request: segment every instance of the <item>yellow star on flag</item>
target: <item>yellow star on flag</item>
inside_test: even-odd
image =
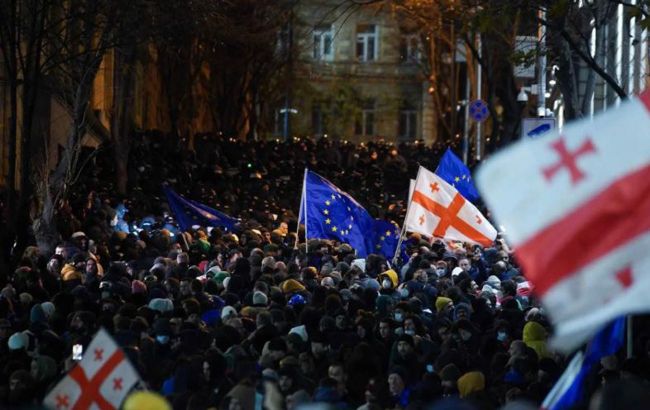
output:
[[[324,202],[326,203],[325,204],[328,206],[332,203],[328,200]]]
[[[323,213],[326,215],[330,214],[329,213],[329,210],[325,209],[324,211],[323,209]]]
[[[459,177],[455,177],[454,180],[455,182],[459,182],[460,180],[460,178]]]
[[[331,222],[331,221],[328,217],[325,221],[326,224],[330,224]]]
[[[337,227],[335,226],[333,226],[332,229],[333,232],[336,232],[337,231]]]
[[[390,231],[386,231],[385,235],[386,233],[386,236],[391,236],[391,232]]]
[[[336,197],[333,193],[331,196],[331,197],[333,200],[337,198]]]

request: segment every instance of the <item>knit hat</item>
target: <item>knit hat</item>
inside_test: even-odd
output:
[[[31,308],[30,315],[30,323],[34,324],[37,323],[42,323],[47,321],[47,317],[43,309],[40,304],[36,304]]]
[[[305,290],[305,286],[301,284],[301,283],[294,279],[289,279],[281,283],[281,289],[283,293],[290,293],[303,291]]]
[[[253,305],[267,305],[268,301],[268,298],[263,292],[259,291],[255,291],[252,298]]]
[[[435,305],[437,312],[441,312],[451,301],[453,303],[452,299],[445,297],[439,296],[436,300]]]
[[[47,301],[40,304],[43,311],[48,319],[53,315],[56,309],[54,304],[49,301]]]
[[[30,293],[24,292],[19,294],[19,300],[22,304],[29,305],[33,302],[33,297]]]
[[[149,309],[163,313],[172,311],[174,308],[173,302],[169,299],[163,298],[155,298],[150,301],[148,305]]]
[[[15,332],[8,340],[8,346],[10,350],[17,350],[24,349],[27,345],[29,340],[27,335],[22,332]]]
[[[494,289],[500,289],[501,285],[501,280],[495,275],[490,275],[487,280],[486,283],[492,287]]]
[[[460,371],[456,365],[451,363],[442,368],[439,375],[441,379],[441,381],[456,382],[461,375]]]
[[[147,291],[147,287],[144,282],[143,282],[139,280],[134,280],[131,284],[131,290],[133,294],[139,294],[146,293]]]
[[[237,312],[235,308],[231,306],[226,306],[222,309],[221,314],[221,319],[224,320],[232,316],[237,316]]]
[[[295,334],[299,336],[302,340],[304,342],[308,341],[308,336],[306,328],[304,325],[301,325],[290,329],[289,334]]]
[[[65,264],[61,271],[61,276],[63,281],[82,280],[82,274],[78,271],[76,269],[73,265],[69,264]]]
[[[459,394],[461,398],[467,397],[471,393],[483,391],[485,388],[485,377],[482,372],[478,371],[473,371],[464,374],[463,376],[458,379],[457,384]]]

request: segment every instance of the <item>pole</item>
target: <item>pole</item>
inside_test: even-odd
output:
[[[287,25],[287,88],[285,100],[284,114],[283,135],[285,141],[288,141],[291,136],[291,119],[290,119],[292,104],[292,93],[293,71],[293,5],[292,7]]]
[[[402,225],[402,229],[400,235],[393,259],[393,264],[396,264],[397,259],[399,254],[399,250],[403,241],[403,238],[406,231],[406,222],[408,219],[411,208],[411,199],[409,196],[407,204],[407,212],[404,220]],[[420,166],[416,178],[413,191],[415,191],[420,175],[420,170],[423,166]]]
[[[626,330],[627,336],[626,334],[627,344],[627,358],[632,358],[633,356],[633,315],[628,315],[627,317]]]
[[[465,98],[464,122],[463,145],[463,160],[465,164],[468,164],[469,154],[469,146],[470,142],[469,135],[469,129],[470,125],[469,112],[471,93],[471,83],[469,75],[469,58],[470,54],[468,51],[466,54],[466,64],[467,68],[466,73]]]
[[[482,47],[481,36],[479,32],[477,35],[477,51],[478,55],[477,64],[477,99],[481,99],[482,93],[481,94],[482,84],[482,69],[480,61],[482,54]],[[476,127],[476,154],[475,156],[477,161],[481,159],[481,153],[482,131],[482,125],[479,120]]]
[[[294,249],[298,249],[299,235],[300,222],[304,213],[306,219],[306,210],[304,206],[305,196],[305,191],[307,172],[307,167],[305,170],[303,180],[303,186],[301,194],[301,198],[300,202],[298,219],[297,223],[296,232],[296,239],[294,245]],[[306,231],[306,222],[305,224],[305,233]]]
[[[540,22],[545,20],[546,15],[544,10],[539,10],[538,12],[540,20],[538,32],[538,38],[539,45],[538,54],[538,68],[539,72],[538,79],[538,102],[537,113],[538,117],[546,117],[546,63],[545,46],[546,26]]]
[[[307,167],[305,169],[303,187],[303,199],[304,209],[305,231],[305,246],[306,254],[308,254],[308,218],[307,205],[306,184],[306,179],[308,171]]]

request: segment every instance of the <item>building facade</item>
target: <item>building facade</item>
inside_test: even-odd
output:
[[[293,135],[326,135],[360,141],[382,138],[389,141],[411,141],[417,139],[433,142],[436,137],[431,116],[431,97],[427,91],[428,84],[420,66],[419,34],[410,34],[401,27],[398,20],[392,13],[369,8],[361,8],[352,12],[347,12],[330,0],[303,1],[296,9],[294,22],[295,59],[293,71],[291,113]],[[283,135],[286,101],[278,101],[275,135]]]

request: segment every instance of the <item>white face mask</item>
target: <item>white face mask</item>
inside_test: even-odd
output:
[[[392,282],[388,279],[384,279],[382,282],[382,287],[385,289],[390,289],[392,286]]]
[[[446,273],[446,269],[442,268],[437,268],[436,271],[437,275],[440,277],[444,276]]]
[[[402,298],[408,298],[409,294],[409,290],[407,288],[403,288],[400,290],[400,294]]]
[[[472,336],[470,332],[464,330],[460,330],[460,335],[462,340],[465,341],[469,340],[471,337]]]
[[[396,312],[394,315],[395,322],[396,321],[401,323],[403,320],[403,314],[399,312]]]
[[[169,336],[167,335],[159,335],[155,337],[157,338],[155,339],[159,342],[157,343],[163,344],[163,345],[168,343],[169,341]]]
[[[406,329],[404,332],[405,334],[413,336],[415,335],[415,330],[413,329]]]

